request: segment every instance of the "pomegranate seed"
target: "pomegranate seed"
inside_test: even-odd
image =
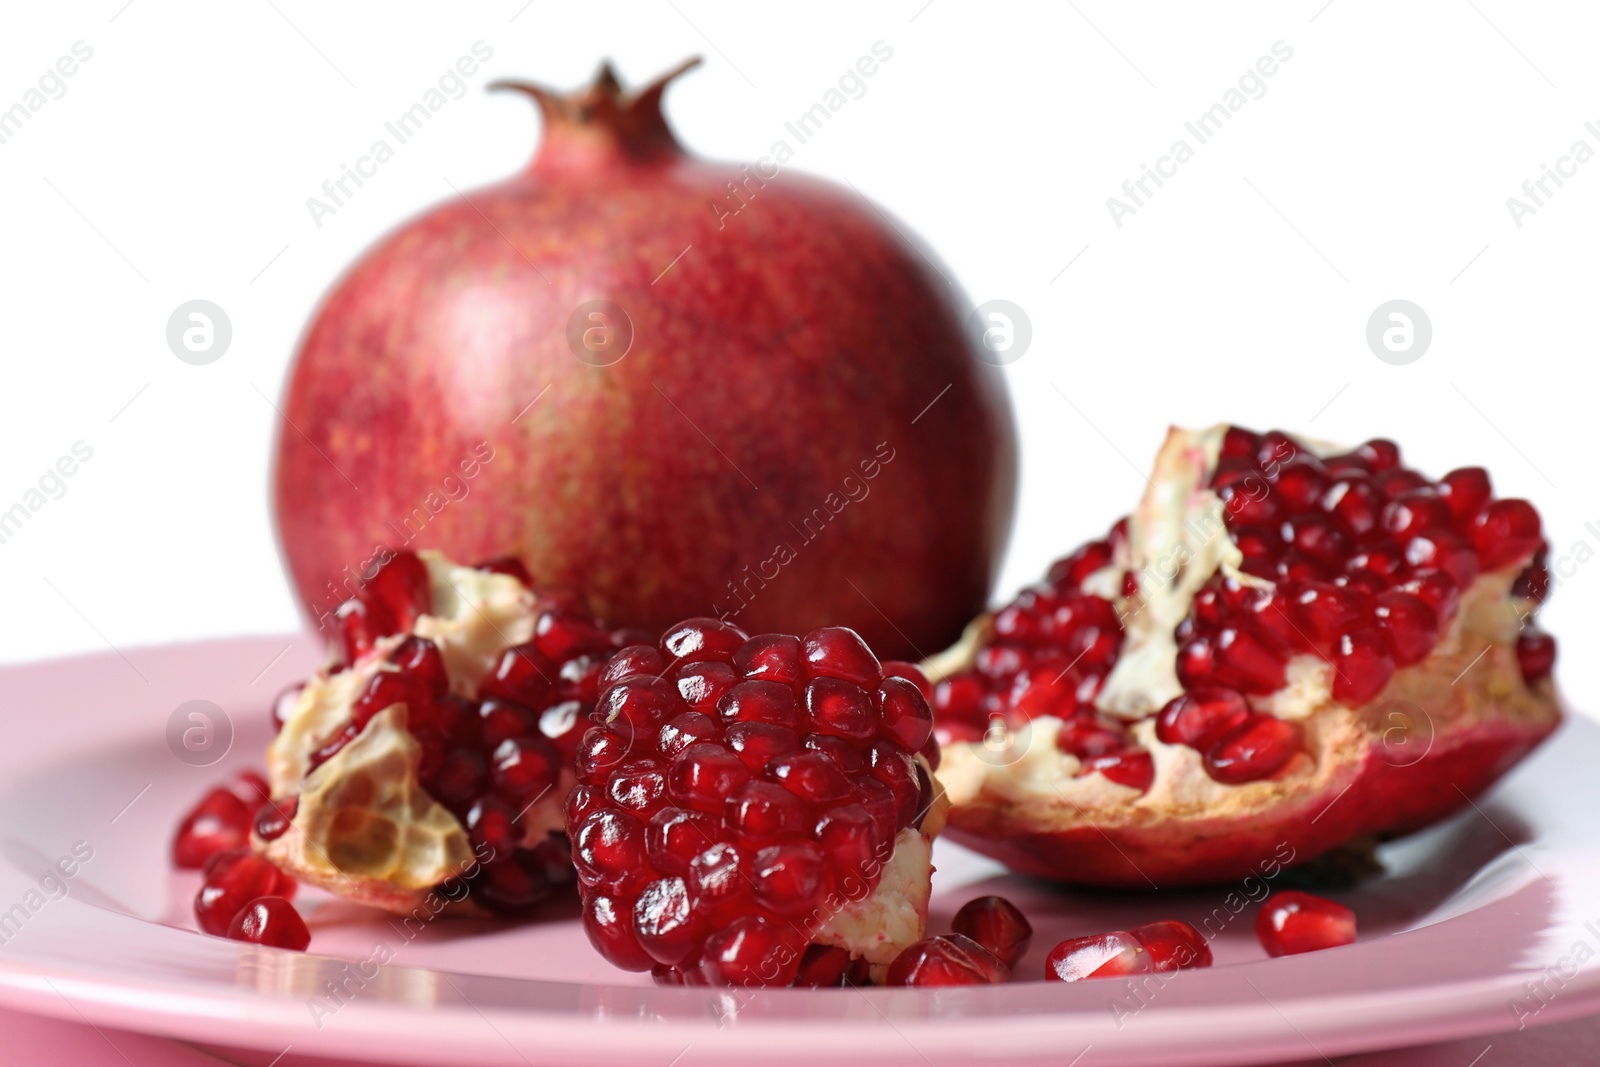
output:
[[[1366,464],[1368,469],[1375,472],[1387,471],[1399,466],[1401,459],[1399,447],[1393,441],[1378,438],[1369,440],[1357,448],[1355,452]]]
[[[805,666],[799,640],[793,636],[778,634],[768,634],[753,637],[736,651],[733,658],[733,669],[746,679],[775,681],[792,687],[804,684],[806,677]]]
[[[1404,549],[1396,541],[1380,540],[1368,542],[1344,560],[1343,569],[1348,574],[1366,573],[1383,580],[1380,584],[1387,586],[1390,579],[1398,579],[1407,568]]]
[[[206,863],[204,883],[195,898],[194,907],[197,923],[204,932],[219,936],[225,936],[233,919],[246,904],[258,897],[273,896],[289,898],[294,895],[296,883],[265,858],[246,849],[236,849],[217,853]]]
[[[1129,740],[1125,732],[1094,719],[1074,718],[1063,723],[1056,736],[1057,747],[1082,759],[1087,759],[1120,751],[1128,746]]]
[[[1280,430],[1273,429],[1259,436],[1255,458],[1258,466],[1264,469],[1269,469],[1289,461],[1303,452],[1298,444],[1287,434]]]
[[[1215,652],[1210,638],[1202,636],[1193,639],[1180,646],[1176,666],[1177,677],[1187,690],[1212,685],[1217,673]]]
[[[618,810],[599,810],[590,815],[578,828],[573,838],[575,863],[581,880],[614,892],[623,893],[649,877],[648,868],[644,867],[644,826],[635,816]]]
[[[1380,511],[1384,504],[1381,492],[1370,476],[1357,473],[1345,473],[1334,479],[1322,497],[1321,507],[1336,520],[1348,535],[1362,539],[1377,527]]]
[[[287,831],[298,810],[298,794],[280,800],[270,801],[263,804],[257,809],[253,823],[255,834],[264,841],[274,840]]]
[[[523,836],[522,831],[516,820],[516,810],[497,797],[481,797],[467,812],[464,823],[469,835],[475,844],[485,844],[492,848],[497,856],[510,855],[517,847]]]
[[[1301,732],[1299,725],[1268,715],[1252,714],[1242,723],[1220,737],[1204,754],[1204,765],[1209,776],[1222,784],[1235,785],[1268,777],[1285,765],[1300,750]]]
[[[726,744],[742,761],[752,774],[759,773],[776,759],[799,751],[802,747],[793,730],[771,724],[754,722],[740,722],[728,727],[725,736]]]
[[[1112,781],[1145,793],[1154,781],[1154,764],[1150,753],[1142,750],[1115,753],[1091,758],[1084,764],[1084,774],[1097,772]]]
[[[1556,640],[1551,636],[1539,630],[1524,630],[1517,638],[1516,653],[1521,673],[1525,682],[1532,684],[1548,677],[1552,673],[1556,655]]]
[[[1542,543],[1529,565],[1518,578],[1512,587],[1512,595],[1528,599],[1541,604],[1547,597],[1550,584],[1550,577],[1547,564],[1548,560],[1548,545]]]
[[[1225,734],[1245,722],[1251,713],[1242,695],[1232,688],[1200,687],[1191,690],[1168,702],[1159,714],[1156,729],[1158,739],[1167,744],[1183,744],[1201,751],[1207,751]]]
[[[1526,501],[1518,499],[1495,500],[1485,506],[1471,522],[1470,531],[1472,542],[1479,556],[1482,572],[1494,571],[1511,564],[1526,561],[1543,543],[1540,519],[1535,509]]]
[[[1257,936],[1269,956],[1278,957],[1351,944],[1357,937],[1356,918],[1351,910],[1332,901],[1300,891],[1284,891],[1272,895],[1264,903],[1256,919]]]
[[[650,969],[656,962],[642,949],[633,928],[633,914],[631,904],[611,894],[602,892],[585,895],[583,903],[583,927],[592,945],[612,964],[624,970],[641,971]]]
[[[624,761],[610,776],[606,793],[611,802],[641,818],[650,818],[667,805],[667,785],[662,761],[651,758]]]
[[[718,703],[739,681],[738,673],[729,665],[716,661],[699,661],[685,664],[673,672],[676,688],[683,701],[696,711],[714,712]]]
[[[1490,499],[1492,489],[1488,473],[1481,466],[1455,469],[1448,473],[1440,480],[1438,492],[1449,508],[1454,526],[1462,528],[1468,525]]]
[[[1329,477],[1326,467],[1313,456],[1303,453],[1281,465],[1273,490],[1283,499],[1285,508],[1289,513],[1298,515],[1311,510],[1327,489]]]
[[[766,782],[752,781],[742,786],[726,799],[724,821],[728,828],[745,845],[758,846],[785,838],[801,836],[808,828],[808,814],[805,802],[781,786]]]
[[[571,659],[588,653],[606,650],[610,645],[610,634],[592,619],[573,614],[545,612],[536,621],[533,645],[547,660],[559,662]]]
[[[1326,570],[1334,570],[1342,565],[1348,551],[1346,537],[1330,517],[1314,513],[1287,518],[1281,525],[1281,541]]]
[[[719,701],[719,714],[724,725],[739,722],[762,722],[793,729],[801,724],[800,704],[793,689],[780,683],[768,681],[745,681],[735,686]]]
[[[338,629],[337,641],[341,662],[348,664],[371,652],[379,639],[399,630],[399,625],[386,607],[359,599],[353,599],[343,602],[334,614]]]
[[[1009,976],[1009,967],[992,952],[971,938],[958,934],[929,938],[905,948],[889,966],[886,982],[888,986],[923,987],[993,984],[1005,981]]]
[[[287,900],[276,896],[262,896],[249,901],[233,917],[226,931],[226,936],[232,939],[297,951],[305,951],[310,944],[310,934],[302,918]]]
[[[1293,614],[1299,630],[1317,652],[1325,658],[1329,658],[1335,653],[1340,635],[1369,615],[1372,607],[1371,597],[1362,590],[1317,583],[1305,583],[1296,599]]]
[[[882,668],[884,678],[898,678],[913,683],[926,704],[931,705],[934,698],[934,688],[922,670],[917,665],[902,661],[883,661]]]
[[[806,949],[793,982],[794,987],[813,988],[831,988],[862,984],[861,976],[857,963],[844,948],[813,944]]]
[[[479,699],[497,698],[531,708],[541,708],[547,703],[554,689],[555,665],[532,643],[506,649],[500,655],[493,670],[479,684]]]
[[[1052,564],[1047,574],[1047,582],[1054,589],[1076,592],[1081,590],[1082,583],[1093,573],[1111,564],[1113,556],[1110,544],[1105,541],[1096,541],[1085,544],[1068,556]]]
[[[1045,979],[1053,981],[1075,981],[1093,978],[1120,977],[1131,974],[1148,973],[1155,969],[1151,954],[1131,932],[1114,931],[1103,934],[1060,941],[1050,952],[1045,965]]]
[[[1222,458],[1244,459],[1254,463],[1257,449],[1260,444],[1260,436],[1249,430],[1230,425],[1225,432],[1220,452]]]
[[[721,829],[718,821],[707,814],[669,807],[658,811],[652,818],[646,829],[646,854],[651,866],[661,873],[671,875],[686,875],[693,860],[714,841],[714,836]]]
[[[1032,936],[1032,928],[1020,910],[1005,898],[991,895],[973,899],[962,906],[953,919],[951,929],[955,933],[969,938],[989,951],[1008,968],[1014,968],[1026,951]]]
[[[1392,590],[1378,594],[1374,611],[1374,620],[1388,637],[1395,666],[1404,667],[1420,662],[1430,654],[1439,636],[1438,621],[1433,609],[1419,597],[1413,594]]]
[[[669,966],[679,965],[694,951],[696,930],[685,883],[681,877],[670,877],[657,880],[646,886],[640,894],[634,908],[633,929],[639,945],[656,962]]]
[[[768,763],[765,774],[768,778],[808,804],[826,806],[846,801],[853,795],[849,781],[827,754],[816,750],[774,758]]]
[[[1219,631],[1215,644],[1219,680],[1227,680],[1246,693],[1267,694],[1282,688],[1286,680],[1284,659],[1270,651],[1250,634],[1233,626]]]
[[[662,725],[657,735],[657,745],[661,754],[670,758],[675,757],[693,744],[704,741],[717,742],[722,736],[719,726],[710,716],[696,712],[682,712]],[[729,729],[727,736],[729,747],[739,752],[739,747],[733,740],[737,731],[758,729],[761,725],[741,723]]]
[[[720,814],[725,798],[750,778],[750,772],[738,758],[719,745],[701,742],[688,747],[673,764],[669,773],[669,795],[681,805],[710,814]]]
[[[811,727],[815,732],[857,740],[867,740],[875,734],[880,716],[875,712],[872,700],[859,685],[829,677],[818,677],[806,685],[805,696],[807,714]]]
[[[1137,926],[1130,932],[1149,952],[1153,970],[1160,972],[1211,966],[1213,961],[1212,953],[1204,936],[1190,924],[1175,920],[1165,920]]]
[[[200,869],[212,857],[227,850],[240,848],[247,843],[253,809],[234,792],[225,788],[215,788],[207,793],[196,806],[187,813],[181,822],[172,844],[172,859],[174,866],[180,869]]]
[[[1464,537],[1448,529],[1427,529],[1414,534],[1405,549],[1407,562],[1414,567],[1442,570],[1449,575],[1459,588],[1468,588],[1480,569],[1477,555]]]
[[[752,865],[752,895],[758,906],[781,918],[794,918],[809,914],[829,889],[828,858],[818,845],[808,841],[791,841],[762,848],[755,855]]]
[[[736,651],[748,640],[748,636],[736,627],[716,619],[702,617],[686,620],[671,628],[662,639],[661,646],[664,652],[680,661],[695,661],[711,659],[728,662]]]
[[[1380,488],[1385,496],[1391,499],[1409,490],[1434,488],[1433,483],[1415,471],[1403,467],[1375,474]]]
[[[527,588],[532,589],[534,585],[533,578],[520,558],[507,555],[496,557],[474,564],[474,568],[492,573],[507,575],[516,579]]]
[[[815,835],[822,848],[832,857],[841,887],[849,889],[849,878],[866,879],[874,864],[886,861],[892,852],[892,841],[882,836],[878,820],[862,804],[847,804],[832,808],[815,824]],[[893,815],[891,811],[887,826],[893,827]]]
[[[1223,504],[1226,521],[1230,529],[1237,527],[1274,525],[1282,518],[1282,504],[1261,475],[1253,470],[1224,473],[1217,478],[1214,487]]]
[[[1452,513],[1446,501],[1432,488],[1418,488],[1404,491],[1394,497],[1383,509],[1380,522],[1383,529],[1404,542],[1411,535],[1426,529],[1448,528],[1452,520]]]
[[[719,842],[705,849],[690,862],[688,885],[695,908],[705,914],[709,923],[720,925],[735,917],[746,913],[750,907],[750,881],[749,866],[744,853],[731,844]]]
[[[712,984],[747,987],[791,984],[798,970],[800,934],[792,928],[761,915],[743,915],[705,939],[700,969],[706,980]]]
[[[643,644],[625,647],[608,661],[598,680],[599,688],[604,689],[624,680],[637,676],[660,678],[665,674],[670,664],[666,657],[652,644]]]
[[[1332,660],[1334,675],[1332,690],[1334,698],[1352,707],[1363,705],[1375,697],[1387,684],[1395,669],[1395,662],[1388,637],[1382,628],[1372,626],[1360,626],[1342,635]]]
[[[412,552],[400,552],[381,567],[363,591],[364,598],[387,608],[395,623],[395,632],[410,630],[421,615],[432,612],[431,580],[426,565]]]
[[[1449,575],[1441,571],[1425,569],[1418,571],[1408,580],[1397,586],[1397,590],[1415,595],[1432,608],[1438,621],[1441,634],[1447,630],[1456,616],[1459,606],[1459,587]]]
[[[810,632],[803,640],[803,653],[809,674],[813,678],[825,676],[840,679],[868,689],[874,688],[883,675],[879,661],[856,632],[844,627],[822,627]]]
[[[914,682],[898,676],[886,676],[879,685],[873,699],[882,723],[878,728],[882,735],[911,751],[918,751],[927,743],[933,729],[932,712],[923,693]]]

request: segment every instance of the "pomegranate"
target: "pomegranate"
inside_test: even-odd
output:
[[[288,900],[278,896],[263,896],[250,901],[238,911],[228,928],[226,936],[232,939],[303,952],[310,944],[310,934],[303,919]]]
[[[953,838],[1028,874],[1090,884],[1159,887],[1273,874],[1360,836],[1401,834],[1437,821],[1489,786],[1552,732],[1561,714],[1550,679],[1555,641],[1529,624],[1548,586],[1539,516],[1527,501],[1495,498],[1484,470],[1464,467],[1434,481],[1404,466],[1397,445],[1377,439],[1349,452],[1271,432],[1221,426],[1198,432],[1171,430],[1142,503],[1108,534],[1055,563],[1044,582],[972,625],[960,644],[928,661]]]
[[[1045,961],[1046,980],[1065,981],[1113,977],[1212,966],[1212,954],[1204,936],[1190,924],[1175,920],[1165,920],[1142,925],[1130,931],[1117,931],[1065,940],[1054,947]]]
[[[1256,920],[1257,936],[1269,956],[1276,957],[1307,952],[1354,943],[1357,936],[1356,917],[1351,910],[1332,901],[1301,891],[1283,891],[1272,895],[1263,903]]]
[[[794,172],[699,161],[679,147],[660,110],[665,86],[688,65],[635,92],[624,91],[607,65],[590,88],[572,95],[520,84],[544,116],[543,144],[523,174],[440,205],[381,241],[333,289],[306,332],[288,383],[276,452],[275,505],[281,545],[304,605],[323,626],[392,551],[430,547],[467,560],[514,548],[544,582],[584,589],[599,614],[656,631],[685,616],[714,614],[753,632],[850,624],[886,655],[945,646],[984,604],[1010,529],[1014,497],[1016,443],[1003,383],[962,326],[966,306],[942,271],[876,208],[848,190]]]
[[[929,894],[931,840],[944,820],[942,795],[931,774],[938,753],[920,671],[889,676],[861,636],[844,627],[822,627],[800,638],[775,634],[753,636],[714,618],[693,618],[669,628],[657,644],[623,649],[604,670],[596,725],[584,735],[576,756],[577,781],[565,806],[588,936],[604,957],[625,970],[652,970],[662,984],[760,985],[839,984],[859,961],[874,980],[924,932]],[[815,946],[843,949],[846,954],[814,952]]]
[[[533,907],[574,879],[562,815],[573,759],[597,698],[603,669],[619,648],[641,637],[637,632],[608,629],[572,594],[531,588],[520,564],[494,560],[478,568],[455,565],[435,553],[397,553],[336,615],[338,634],[333,663],[279,703],[280,730],[267,751],[272,800],[254,812],[252,842],[284,870],[334,893],[394,911],[410,913],[434,895],[483,913],[519,913]]]

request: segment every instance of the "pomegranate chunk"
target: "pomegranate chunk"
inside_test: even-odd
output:
[[[1356,918],[1351,910],[1335,902],[1300,891],[1284,891],[1272,895],[1263,904],[1257,916],[1256,931],[1263,948],[1273,957],[1309,952],[1353,943],[1357,937]]]
[[[263,896],[250,901],[238,911],[228,926],[226,936],[232,939],[303,952],[310,944],[310,935],[303,919],[288,901],[279,896]]]
[[[1382,437],[1339,452],[1284,433],[1220,426],[1200,431],[1170,430],[1142,501],[1107,533],[1051,565],[1046,578],[971,626],[960,643],[923,663],[933,688],[934,729],[951,793],[950,831],[961,842],[1029,875],[1100,885],[1145,886],[1229,881],[1255,874],[1249,857],[1301,863],[1356,837],[1410,832],[1444,817],[1488,786],[1551,733],[1562,714],[1549,684],[1556,643],[1528,621],[1550,591],[1549,550],[1537,512],[1524,500],[1497,499],[1483,469],[1463,466],[1436,480],[1408,466],[1400,446]]]
[[[853,631],[827,626],[802,637],[746,634],[714,619],[690,619],[669,629],[656,648],[627,648],[614,661],[643,666],[650,674],[607,670],[596,723],[578,745],[577,786],[567,802],[586,928],[595,947],[620,968],[649,970],[663,983],[838,985],[871,963],[887,965],[903,945],[849,945],[807,938],[848,909],[868,909],[885,870],[907,839],[925,856],[926,838],[916,832],[937,800],[927,762],[919,753],[930,739],[932,715],[915,669],[893,664],[891,676]],[[920,882],[918,908],[925,915],[926,860],[908,876]]]

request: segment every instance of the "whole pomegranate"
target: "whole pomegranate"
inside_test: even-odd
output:
[[[523,174],[438,206],[381,241],[336,285],[306,332],[288,386],[275,470],[275,505],[282,547],[302,600],[323,626],[393,552],[428,546],[460,559],[518,552],[541,584],[581,588],[604,618],[657,630],[683,617],[713,615],[753,633],[848,624],[889,657],[945,646],[983,605],[1012,523],[1016,441],[999,372],[977,360],[956,289],[880,210],[838,186],[773,167],[741,167],[691,158],[673,138],[660,109],[664,86],[692,63],[631,94],[605,65],[589,89],[569,96],[521,83],[544,115],[543,145]]]
[[[1054,564],[1044,582],[975,624],[961,644],[924,665],[932,679],[952,837],[1025,873],[1084,883],[1152,887],[1262,877],[1366,835],[1392,835],[1420,828],[1466,805],[1548,736],[1562,716],[1550,678],[1555,642],[1532,623],[1548,585],[1540,518],[1528,501],[1496,498],[1485,470],[1465,466],[1434,480],[1406,467],[1396,444],[1379,438],[1347,452],[1283,434],[1221,425],[1201,432],[1171,430],[1139,507],[1109,533]]]

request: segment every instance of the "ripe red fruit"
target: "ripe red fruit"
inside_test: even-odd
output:
[[[971,628],[967,640],[926,662],[950,799],[950,836],[1026,874],[1097,885],[1142,886],[1228,881],[1251,875],[1259,859],[1284,851],[1303,861],[1359,836],[1404,834],[1438,820],[1487,787],[1552,732],[1562,715],[1548,685],[1555,643],[1535,628],[1512,638],[1503,620],[1527,615],[1549,593],[1548,551],[1536,512],[1524,501],[1495,499],[1484,471],[1463,467],[1437,482],[1404,465],[1398,445],[1380,438],[1338,455],[1283,433],[1218,427],[1170,433],[1140,505],[1108,533],[1052,565],[1047,583],[1028,589]],[[1423,725],[1431,739],[1396,758],[1401,723]]]
[[[1052,949],[1045,962],[1045,979],[1053,981],[1075,981],[1092,978],[1122,977],[1130,974],[1147,973],[1156,969],[1151,954],[1131,932],[1113,931],[1104,934],[1069,939],[1061,942]]]
[[[999,896],[986,896],[971,900],[958,911],[952,921],[952,931],[971,939],[988,950],[1009,968],[1014,968],[1027,950],[1032,934],[1032,927],[1019,909],[1009,901]]]
[[[279,896],[263,896],[250,901],[236,913],[225,934],[232,939],[303,952],[310,944],[310,934],[302,918],[288,901]]]
[[[731,626],[692,620],[669,629],[659,645],[664,657],[693,657],[700,678],[724,671],[730,684],[707,710],[690,710],[697,697],[653,675],[631,674],[615,679],[599,699],[608,721],[591,729],[579,747],[576,787],[567,806],[587,930],[595,947],[618,967],[652,971],[662,983],[836,984],[865,965],[859,957],[808,952],[806,932],[819,930],[842,908],[874,893],[905,829],[917,829],[935,800],[928,770],[913,744],[926,744],[931,713],[919,686],[898,676],[886,677],[875,655],[853,631],[822,627],[799,640],[768,635],[750,638]],[[632,732],[624,755],[609,757],[625,722]]]
[[[987,948],[970,938],[959,934],[924,939],[906,948],[890,963],[885,984],[891,986],[922,987],[993,984],[1007,981],[1011,968]]]
[[[660,111],[667,78],[626,92],[607,66],[588,90],[568,95],[522,85],[544,114],[543,145],[521,175],[447,201],[374,246],[337,284],[307,329],[285,393],[273,492],[282,543],[300,595],[314,617],[328,616],[344,594],[330,595],[405,524],[431,545],[464,560],[515,550],[541,582],[583,589],[600,614],[655,630],[715,603],[753,633],[847,623],[894,656],[948,644],[983,606],[1010,527],[1015,483],[1015,434],[1003,383],[981,354],[947,282],[877,209],[852,192],[806,176],[703,161],[680,149]],[[471,493],[438,509],[440,477],[470,485]],[[703,356],[717,349],[714,385]]]
[[[1263,904],[1257,916],[1256,933],[1263,947],[1273,958],[1351,944],[1357,939],[1356,918],[1351,910],[1335,902],[1300,891],[1284,891],[1272,895]]]

